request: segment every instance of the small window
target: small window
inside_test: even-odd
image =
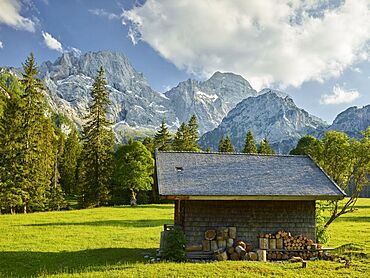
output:
[[[183,167],[175,167],[175,168],[177,172],[182,172],[184,170]]]

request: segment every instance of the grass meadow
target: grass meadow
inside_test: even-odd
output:
[[[341,217],[329,227],[330,239],[328,246],[333,247],[344,246],[337,251],[351,257],[351,268],[344,268],[342,263],[323,261],[310,261],[306,269],[300,268],[301,264],[285,263],[232,262],[192,263],[149,263],[143,258],[147,254],[154,254],[159,244],[159,236],[164,224],[171,224],[173,220],[173,206],[168,204],[162,205],[144,205],[133,208],[127,206],[56,212],[46,212],[23,215],[0,215],[0,277],[204,277],[302,277],[370,277],[370,199],[360,199],[355,212]]]

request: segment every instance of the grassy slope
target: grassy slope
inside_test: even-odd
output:
[[[343,269],[341,264],[330,262],[310,262],[307,269],[301,269],[299,264],[282,264],[243,262],[225,262],[205,264],[184,263],[180,264],[172,263],[145,264],[144,255],[148,253],[154,253],[159,243],[159,235],[164,223],[172,223],[172,205],[148,205],[135,208],[126,207],[112,208],[103,208],[75,211],[38,213],[26,215],[0,215],[0,276],[11,277],[53,276],[62,277],[68,276],[79,277],[201,277],[253,277],[257,274],[261,276],[286,276],[293,277],[321,275],[325,277],[369,277],[370,269],[370,259],[361,257],[370,257],[370,199],[363,199],[359,201],[358,211],[344,217],[333,223],[330,228],[331,240],[329,246],[335,246],[351,243],[355,244],[353,249],[361,248],[353,252],[361,256],[354,257],[351,269]]]

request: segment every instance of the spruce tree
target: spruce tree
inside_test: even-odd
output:
[[[66,140],[63,154],[61,158],[60,169],[61,178],[60,181],[62,188],[66,194],[76,194],[78,186],[77,185],[77,171],[78,161],[80,157],[81,151],[81,144],[80,144],[78,132],[75,127],[73,127],[69,134]]]
[[[243,153],[257,153],[257,148],[255,143],[253,134],[251,130],[249,129],[246,136],[245,143],[243,150]]]
[[[220,152],[235,152],[235,150],[230,137],[228,136],[224,137],[226,138],[222,137],[219,143],[218,150]]]
[[[267,139],[265,137],[260,143],[258,150],[258,153],[263,154],[274,154],[275,152],[270,145]]]
[[[61,186],[60,181],[61,176],[59,171],[60,165],[64,151],[65,139],[64,135],[61,130],[55,127],[55,132],[56,136],[54,144],[54,153],[55,151],[54,160],[53,171],[51,179],[51,182],[48,194],[48,208],[52,210],[59,210],[66,207],[66,203],[64,197],[64,193]]]
[[[3,172],[2,178],[2,186],[9,192],[5,194],[6,201],[10,211],[14,212],[17,207],[22,207],[24,214],[32,209],[43,209],[47,201],[47,194],[53,169],[54,159],[53,144],[55,137],[54,131],[50,119],[45,116],[45,101],[42,94],[43,87],[40,80],[36,78],[37,74],[36,64],[32,53],[27,59],[23,67],[24,72],[21,81],[21,95],[12,94],[8,100],[0,126],[0,134],[2,149],[0,166]]]
[[[188,123],[188,126],[192,142],[196,145],[196,143],[199,139],[199,133],[198,128],[199,130],[199,124],[198,124],[196,116],[193,114],[190,119]],[[198,147],[199,149],[199,146]]]
[[[171,135],[166,124],[164,119],[162,119],[162,121],[158,131],[155,133],[154,140],[154,147],[160,151],[166,151],[171,150]]]
[[[179,128],[178,128],[176,133],[175,134],[173,142],[173,149],[176,151],[189,151],[189,150],[191,143],[191,139],[189,129],[187,125],[183,122]]]
[[[87,121],[83,128],[83,144],[82,157],[80,169],[81,178],[80,193],[80,197],[79,202],[83,207],[98,206],[105,204],[109,199],[109,193],[113,167],[113,152],[115,141],[115,137],[111,127],[111,123],[107,118],[108,107],[110,103],[109,96],[106,86],[107,84],[104,77],[104,71],[101,66],[95,79],[91,93],[92,101],[89,107],[89,113],[86,119]]]

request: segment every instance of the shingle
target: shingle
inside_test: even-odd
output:
[[[328,196],[342,198],[346,196],[331,179],[307,156],[267,155],[216,153],[170,152],[156,152],[156,164],[159,194],[165,196],[183,195],[188,196]]]

